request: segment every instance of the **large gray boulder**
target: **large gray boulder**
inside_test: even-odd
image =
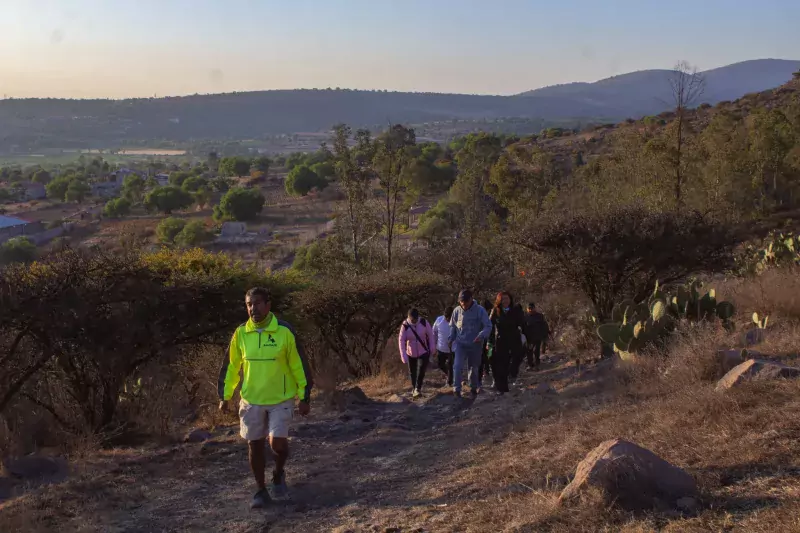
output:
[[[725,374],[717,383],[716,388],[717,391],[723,391],[739,385],[748,381],[764,381],[785,378],[795,378],[800,377],[800,368],[791,367],[775,362],[756,359],[750,359],[738,365]]]
[[[694,478],[683,470],[662,459],[650,451],[630,442],[620,439],[613,439],[602,443],[585,457],[578,466],[573,481],[561,492],[560,501],[568,500],[578,495],[585,488],[590,486],[602,489],[607,501],[628,510],[677,509],[681,507],[679,503],[686,502],[685,498],[696,498],[698,492]]]

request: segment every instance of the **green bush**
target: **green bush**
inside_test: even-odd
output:
[[[131,208],[131,201],[125,197],[113,199],[106,203],[103,210],[103,215],[109,218],[121,218],[130,214]]]
[[[256,218],[262,210],[265,202],[265,198],[259,190],[255,189],[234,188],[228,191],[221,199],[219,205],[215,206],[214,211],[214,219],[218,221],[228,220],[243,221],[248,221]]]
[[[156,234],[159,242],[170,244],[174,243],[176,238],[183,230],[187,224],[185,220],[173,217],[165,219],[159,223],[156,230]]]
[[[147,194],[145,198],[145,207],[150,211],[157,211],[169,215],[174,211],[186,208],[192,205],[194,200],[190,194],[175,185],[169,185],[171,186],[157,187]]]
[[[296,196],[306,196],[313,188],[324,189],[329,183],[323,178],[319,176],[307,166],[302,165],[294,168],[289,172],[285,181],[285,189],[288,194]]]
[[[36,245],[27,237],[21,236],[12,238],[0,245],[0,264],[21,263],[26,263],[35,260],[37,254]]]
[[[288,295],[302,287],[294,276],[265,274],[220,254],[210,254],[197,249],[185,251],[164,250],[150,254],[132,250],[112,252],[67,249],[29,266],[20,265],[0,269],[0,315],[0,360],[4,361],[0,379],[0,414],[7,416],[13,408],[14,420],[22,423],[47,421],[47,431],[62,430],[71,433],[100,432],[121,427],[126,421],[118,418],[120,402],[128,400],[133,384],[148,405],[164,402],[158,393],[165,387],[186,392],[208,386],[202,377],[186,374],[181,381],[172,381],[170,369],[180,368],[179,361],[190,361],[210,345],[227,345],[235,327],[247,318],[243,302],[246,289],[259,285],[271,290],[273,308],[278,313],[285,313]]]
[[[185,225],[182,229],[174,238],[174,243],[186,248],[196,246],[208,242],[213,239],[213,235],[208,231],[205,225],[202,221],[195,220],[187,223]]]

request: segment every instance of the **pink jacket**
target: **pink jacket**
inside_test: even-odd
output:
[[[411,324],[406,319],[401,326],[398,340],[401,359],[405,365],[408,361],[408,357],[417,358],[421,357],[427,353],[427,357],[435,354],[435,342],[432,328],[430,323],[424,319],[420,318],[416,324]]]

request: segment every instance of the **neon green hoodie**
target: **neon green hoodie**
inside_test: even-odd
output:
[[[239,372],[242,368],[243,379],[241,396],[246,402],[256,405],[275,405],[296,397],[308,402],[312,385],[311,376],[305,355],[295,336],[293,329],[288,323],[278,320],[271,312],[261,323],[255,323],[250,319],[235,330],[219,376],[218,393],[221,400],[230,400],[240,380]]]

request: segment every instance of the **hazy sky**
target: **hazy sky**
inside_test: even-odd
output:
[[[669,67],[684,58],[704,70],[747,59],[768,58],[800,59],[800,0],[295,0],[0,0],[0,96],[115,97],[165,95],[309,87],[337,87],[423,91],[510,94],[557,83],[590,81],[634,70]]]

